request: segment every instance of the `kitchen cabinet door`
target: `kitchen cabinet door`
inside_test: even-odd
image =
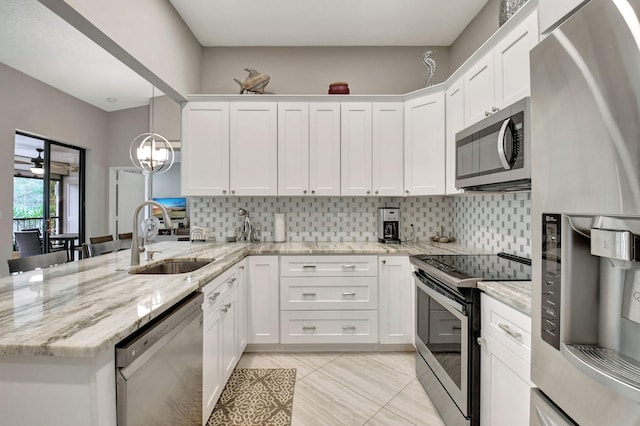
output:
[[[402,196],[404,188],[404,119],[403,115],[404,105],[400,102],[381,102],[372,104],[372,156],[373,164],[372,171],[373,195],[388,196]]]
[[[495,82],[494,55],[493,51],[490,51],[479,59],[464,75],[464,97],[465,117],[464,115],[465,126],[469,126],[483,119],[487,116],[496,111],[495,98]]]
[[[222,372],[222,349],[223,341],[221,337],[221,320],[219,308],[205,316],[203,323],[203,375],[202,379],[203,383],[203,424],[205,424],[212,412],[218,399],[221,394],[225,384]]]
[[[182,114],[181,179],[181,193],[185,196],[214,196],[227,195],[229,188],[229,102],[189,102],[184,106]]]
[[[222,355],[222,369],[223,379],[225,383],[229,378],[239,359],[238,324],[239,320],[238,297],[238,292],[237,285],[233,283],[233,289],[226,295],[219,308],[221,321]]]
[[[246,259],[239,263],[236,269],[236,274],[238,289],[238,301],[237,305],[238,323],[238,358],[240,358],[246,347],[247,343],[246,295],[246,279],[247,275],[246,270]]]
[[[341,104],[341,196],[371,195],[372,191],[372,116],[371,103],[356,103],[346,102]]]
[[[463,192],[455,188],[456,163],[456,149],[455,139],[456,133],[464,129],[465,125],[464,118],[464,88],[463,79],[459,79],[451,84],[445,93],[446,99],[446,137],[445,156],[446,160],[445,169],[445,195],[454,194]]]
[[[530,95],[529,51],[539,42],[537,12],[535,8],[520,24],[506,35],[494,48],[495,68],[495,103],[498,108],[503,108],[525,97]]]
[[[405,148],[404,152],[405,194],[410,196],[427,195],[439,195],[444,194],[445,178],[445,119],[444,90],[423,96],[419,98],[411,99],[405,102]]]
[[[256,195],[273,196],[277,195],[277,160],[277,104],[273,102],[231,102],[230,107],[230,193],[237,196],[250,195]]]
[[[309,108],[310,119],[309,126],[310,131],[309,166],[309,180],[310,194],[321,196],[340,196],[340,103],[310,103]]]
[[[247,319],[248,343],[279,343],[279,287],[278,256],[250,256],[248,260],[247,293]]]
[[[414,284],[411,275],[409,258],[405,256],[379,256],[379,289],[380,293],[379,302],[379,340],[381,344],[412,344],[414,336],[414,319],[412,315],[412,308],[414,304],[412,297],[412,288]]]
[[[308,194],[309,186],[309,103],[298,103],[280,102],[278,106],[278,195],[298,196]]]

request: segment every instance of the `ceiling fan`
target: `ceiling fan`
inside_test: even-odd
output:
[[[38,154],[37,157],[27,157],[16,155],[14,158],[15,170],[18,172],[27,170],[38,176],[42,176],[44,173],[44,158],[42,158],[43,148],[35,148]],[[77,172],[79,169],[79,165],[75,159],[72,164],[64,163],[66,162],[52,161],[50,163],[52,174],[61,175],[69,175],[69,172]]]
[[[31,172],[37,175],[43,175],[44,173],[44,160],[41,156],[41,155],[44,150],[45,149],[39,148],[35,148],[38,153],[38,154],[37,158],[31,158],[33,165],[30,169]]]

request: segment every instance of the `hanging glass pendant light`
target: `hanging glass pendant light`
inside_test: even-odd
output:
[[[152,92],[152,96],[150,100],[150,131],[136,136],[131,143],[130,148],[130,158],[135,167],[150,174],[161,174],[167,172],[174,163],[175,155],[173,148],[169,141],[161,135],[153,132],[154,114],[154,91],[155,87],[153,85]]]

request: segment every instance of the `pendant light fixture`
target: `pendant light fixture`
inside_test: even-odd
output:
[[[131,143],[130,148],[130,158],[135,167],[150,174],[161,174],[166,172],[170,169],[174,162],[175,154],[172,146],[166,138],[158,134],[153,131],[154,117],[154,92],[155,86],[152,86],[152,94],[149,105],[150,131],[136,136]]]

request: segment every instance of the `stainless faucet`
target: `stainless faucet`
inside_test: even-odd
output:
[[[133,216],[132,246],[131,253],[131,266],[135,266],[140,264],[140,253],[145,251],[144,240],[142,242],[142,246],[138,246],[138,214],[146,205],[155,206],[161,209],[164,219],[165,228],[172,229],[172,222],[166,209],[163,205],[155,201],[148,200],[150,201],[145,201],[135,208]]]

